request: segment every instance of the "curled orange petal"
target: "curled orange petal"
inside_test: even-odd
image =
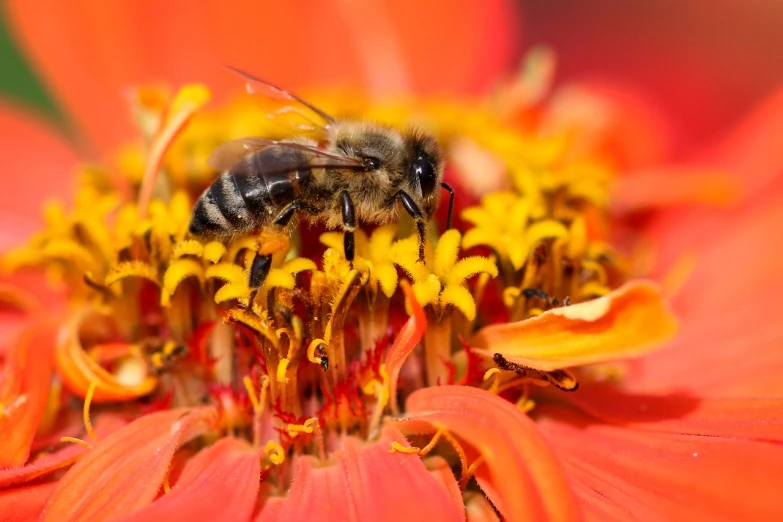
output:
[[[488,326],[477,333],[470,343],[478,353],[490,357],[499,353],[508,361],[531,368],[547,371],[614,360],[639,355],[656,347],[673,337],[677,328],[677,321],[664,301],[659,286],[651,281],[633,281],[603,297],[586,302],[550,310],[536,317],[519,322]]]
[[[175,451],[190,440],[206,432],[216,417],[216,409],[209,407],[191,409],[177,409],[154,413],[142,417],[102,440],[76,463],[59,482],[46,507],[42,520],[46,521],[97,520],[117,519],[149,504],[155,499],[167,473]]]
[[[413,433],[422,432],[422,423],[445,428],[471,445],[486,461],[476,469],[475,475],[481,487],[506,520],[574,520],[578,518],[574,500],[561,469],[546,441],[537,430],[535,423],[511,403],[485,390],[470,387],[450,385],[417,390],[406,401],[406,416],[399,424],[403,430]]]
[[[386,427],[378,441],[367,445],[352,437],[345,439],[344,450],[338,457],[335,465],[315,468],[311,459],[301,458],[296,465],[296,472],[287,499],[267,502],[256,520],[318,520],[322,521],[371,520],[380,522],[401,520],[458,521],[465,520],[461,501],[457,504],[454,499],[428,471],[418,455],[399,452],[389,453],[393,441],[408,446],[407,441],[396,428]]]
[[[395,415],[399,414],[399,407],[396,400],[398,379],[403,364],[407,358],[422,338],[426,329],[427,322],[423,309],[416,298],[411,287],[407,282],[403,281],[401,286],[413,313],[400,331],[386,357],[386,365],[390,380],[390,393],[392,410]]]
[[[104,402],[129,400],[149,394],[157,385],[159,379],[147,373],[146,362],[137,357],[129,356],[123,360],[119,368],[126,371],[119,371],[113,374],[104,369],[96,360],[85,352],[80,337],[81,326],[91,312],[82,312],[76,316],[63,328],[58,339],[55,355],[57,371],[68,388],[80,396],[84,398],[91,384],[96,383],[93,401],[97,403]],[[111,352],[119,356],[119,349],[113,344]]]
[[[23,465],[29,457],[31,444],[45,411],[53,363],[52,352],[54,347],[55,329],[50,325],[38,325],[24,332],[17,343],[8,350],[5,364],[0,371],[0,450],[0,467],[13,467]]]
[[[176,483],[167,494],[141,510],[124,519],[123,522],[137,521],[142,522],[181,520],[214,520],[243,522],[249,520],[255,508],[260,481],[260,460],[259,451],[241,440],[232,438],[223,438],[188,461]]]

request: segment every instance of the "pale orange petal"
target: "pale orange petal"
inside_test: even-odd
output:
[[[255,508],[260,480],[260,456],[258,451],[239,439],[223,438],[188,461],[176,483],[168,493],[145,508],[123,519],[123,522],[141,522],[183,520],[212,520],[245,522],[249,520]]]
[[[498,352],[509,361],[532,368],[548,371],[640,355],[671,339],[676,330],[677,323],[662,298],[659,287],[654,283],[646,281],[633,281],[603,297],[586,302],[547,311],[539,316],[518,322],[487,326],[479,331],[473,338],[470,344],[477,352],[489,357]]]
[[[101,441],[75,464],[59,482],[46,507],[43,521],[98,520],[115,519],[147,505],[155,499],[166,475],[172,458],[176,450],[191,439],[205,432],[217,414],[213,408],[204,407],[196,409],[180,409],[154,413],[142,417]]]
[[[507,520],[574,520],[577,516],[575,504],[559,463],[543,438],[537,431],[536,424],[512,404],[483,389],[452,385],[421,389],[413,393],[406,402],[406,416],[399,424],[404,431],[419,432],[423,423],[444,427],[471,445],[486,461],[477,468],[476,475],[484,491]]]
[[[455,505],[454,500],[429,473],[418,455],[390,451],[393,441],[409,447],[405,438],[395,429],[386,427],[378,441],[366,445],[351,436],[345,440],[345,449],[334,465],[315,468],[311,460],[304,458],[298,461],[294,478],[287,499],[271,502],[261,512],[256,521],[279,520],[313,520],[341,522],[347,520],[397,521],[401,520],[452,521],[465,520],[462,505]]]
[[[783,515],[779,483],[776,478],[783,463],[783,446],[773,443],[730,438],[640,431],[619,425],[605,424],[568,407],[541,405],[536,408],[537,424],[562,461],[568,478],[586,518],[591,520],[779,520]]]

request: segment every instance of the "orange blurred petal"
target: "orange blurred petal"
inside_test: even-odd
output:
[[[422,422],[444,427],[474,447],[487,460],[476,470],[476,476],[485,493],[507,520],[574,520],[577,516],[575,504],[561,468],[543,437],[538,433],[535,423],[512,404],[483,389],[451,385],[421,389],[413,393],[406,402],[406,418],[399,422],[403,430],[420,431]]]
[[[351,436],[345,439],[343,452],[338,456],[334,465],[315,468],[311,459],[303,458],[296,463],[296,473],[287,498],[267,503],[256,520],[305,520],[336,521],[353,520],[394,521],[405,520],[454,521],[464,520],[462,504],[455,501],[430,474],[417,454],[389,453],[393,441],[409,447],[405,438],[394,428],[386,427],[378,441],[366,445]]]
[[[42,226],[41,206],[44,201],[54,198],[70,200],[71,178],[75,171],[78,158],[67,142],[58,135],[56,129],[35,114],[10,105],[8,101],[0,100],[0,135],[3,145],[0,149],[0,164],[10,185],[14,190],[0,190],[0,251],[19,244]]]
[[[561,459],[574,492],[588,520],[779,520],[783,514],[778,476],[783,462],[783,446],[771,443],[731,438],[643,431],[598,422],[574,409],[556,406],[541,405],[536,408],[540,428]]]
[[[155,499],[167,473],[174,453],[181,446],[193,438],[205,433],[216,414],[214,408],[203,407],[196,409],[179,409],[153,413],[142,417],[101,441],[75,464],[58,483],[57,487],[47,505],[43,520],[61,521],[76,520],[107,520],[128,514],[149,504]]]
[[[7,2],[8,18],[21,44],[63,106],[99,150],[107,151],[133,136],[122,93],[130,86],[165,81],[178,85],[198,80],[207,84],[218,96],[241,89],[241,81],[220,66],[225,63],[233,64],[292,89],[319,83],[342,83],[372,86],[391,64],[380,58],[394,59],[394,64],[414,79],[413,87],[421,92],[465,91],[487,86],[514,61],[516,19],[513,4],[507,0],[493,0],[479,4],[470,0],[432,2],[375,0],[367,7],[351,2],[327,3],[307,0],[295,9],[286,3],[240,0],[227,7],[224,1],[210,0],[193,4],[162,3],[152,0],[124,0],[108,3],[80,0],[67,4],[53,4],[44,0],[14,0]],[[353,12],[379,13],[380,19],[366,25],[367,17],[351,16]]]
[[[699,155],[699,158],[727,171],[735,173],[744,186],[743,195],[756,194],[783,172],[783,157],[780,153],[780,137],[783,133],[783,84],[775,90],[752,111],[717,144]]]
[[[494,325],[483,328],[475,335],[470,344],[475,347],[477,352],[490,357],[497,352],[509,361],[532,368],[547,371],[601,362],[638,355],[655,348],[672,337],[676,330],[677,322],[662,299],[659,287],[654,283],[647,281],[633,281],[603,297],[586,302],[550,310],[538,316],[519,322]]]
[[[70,466],[86,451],[85,447],[79,444],[68,444],[61,449],[38,458],[24,466],[0,470],[0,489],[15,485],[22,484],[36,479],[57,470]],[[95,434],[98,439],[104,438],[126,424],[124,420],[117,416],[111,415],[104,415],[99,418],[95,426]]]
[[[739,180],[734,175],[711,168],[687,167],[676,167],[673,166],[635,171],[616,179],[612,191],[612,200],[615,208],[624,212],[637,211],[661,206],[694,204],[724,206],[735,202],[739,196],[741,185]]]
[[[779,297],[783,292],[783,249],[776,243],[775,232],[783,223],[783,179],[761,195],[750,199],[732,211],[696,211],[663,213],[646,233],[655,242],[660,264],[659,273],[664,273],[685,253],[690,253],[695,261],[692,273],[673,299],[673,306],[681,320],[681,331],[670,349],[651,354],[633,365],[628,384],[637,391],[684,390],[696,395],[769,396],[783,397],[783,380],[779,379],[783,368],[783,323],[780,319]]]
[[[401,286],[413,313],[403,326],[388,353],[385,362],[390,381],[390,393],[392,410],[395,415],[399,413],[399,406],[397,402],[397,387],[400,372],[405,361],[424,335],[427,323],[424,311],[413,293],[412,287],[404,281]]]
[[[169,492],[145,508],[122,520],[125,522],[137,521],[141,522],[181,520],[218,520],[228,522],[234,521],[243,522],[249,520],[255,508],[260,480],[260,456],[258,451],[239,439],[223,438],[188,461],[176,483]]]
[[[8,350],[4,366],[0,372],[0,441],[0,467],[14,467],[23,465],[29,457],[31,444],[45,411],[53,363],[53,351],[56,333],[53,325],[45,324],[37,324],[26,330],[17,343]]]
[[[32,520],[37,520],[47,500],[56,486],[56,483],[45,483],[0,492],[0,520],[7,522],[28,522]]]

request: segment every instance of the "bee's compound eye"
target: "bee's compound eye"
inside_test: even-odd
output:
[[[435,190],[436,178],[435,170],[432,164],[431,158],[426,153],[419,151],[416,155],[411,166],[411,174],[417,178],[419,182],[423,196],[428,196]]]
[[[367,171],[377,170],[381,168],[381,162],[379,159],[372,157],[366,157],[362,158]]]

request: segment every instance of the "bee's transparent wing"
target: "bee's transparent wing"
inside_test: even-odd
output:
[[[268,174],[298,170],[308,167],[313,168],[336,168],[363,169],[367,167],[361,160],[330,153],[320,148],[298,143],[260,138],[249,137],[226,142],[217,147],[208,160],[209,165],[216,170],[221,171],[229,170],[242,160],[247,155],[268,148],[283,148],[293,150],[303,151],[306,155],[281,154],[267,158],[264,172]]]
[[[324,130],[336,120],[324,111],[294,94],[286,90],[232,66],[226,66],[245,79],[248,93],[261,95],[271,99],[295,102],[270,113],[268,116],[273,119],[277,116],[295,114],[307,122],[296,126],[297,130],[310,131]],[[321,121],[314,120],[312,116],[317,116]]]

